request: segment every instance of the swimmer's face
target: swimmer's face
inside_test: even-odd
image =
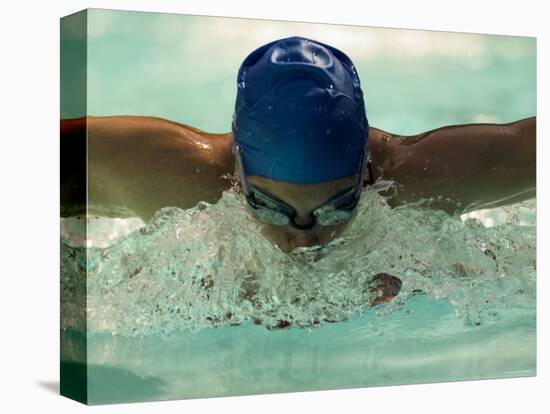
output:
[[[312,211],[329,200],[335,195],[343,191],[354,187],[357,182],[357,174],[347,177],[316,184],[297,184],[255,176],[247,176],[248,182],[293,207],[296,211],[295,223],[302,225],[310,224]],[[355,211],[353,217],[345,224],[330,226],[323,226],[316,223],[313,228],[306,230],[300,230],[288,225],[281,226],[265,224],[262,231],[265,236],[269,238],[285,252],[289,252],[297,247],[304,246],[323,245],[338,237],[351,222],[355,216]]]

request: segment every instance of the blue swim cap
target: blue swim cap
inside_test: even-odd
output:
[[[368,136],[368,125],[360,82],[356,69],[347,55],[334,47],[312,40],[295,36],[274,41],[255,50],[245,58],[239,70],[237,80],[238,89],[232,124],[232,130],[235,142],[239,146],[243,161],[243,167],[246,174],[303,184],[312,184],[357,174],[360,168],[359,161],[366,148]]]

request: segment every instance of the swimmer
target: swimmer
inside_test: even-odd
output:
[[[323,245],[338,237],[353,220],[361,193],[368,183],[391,181],[394,186],[383,193],[392,207],[425,200],[424,207],[441,209],[454,214],[521,201],[535,196],[536,156],[536,118],[532,117],[506,124],[475,124],[447,126],[413,136],[400,136],[369,126],[359,76],[349,57],[338,49],[316,41],[295,36],[270,42],[246,56],[237,74],[237,94],[231,133],[214,134],[161,118],[142,116],[108,116],[61,120],[61,182],[62,216],[81,214],[84,210],[85,157],[79,160],[73,154],[84,154],[86,131],[88,142],[88,211],[109,216],[137,215],[147,222],[155,211],[165,206],[192,207],[200,200],[215,203],[232,184],[230,177],[236,172],[250,209],[256,219],[265,224],[263,233],[286,253],[300,246]]]

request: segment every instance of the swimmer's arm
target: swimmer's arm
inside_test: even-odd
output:
[[[434,208],[442,209],[452,214],[457,214],[481,208],[490,208],[521,201],[535,197],[536,185],[536,117],[532,117],[507,124],[475,124],[448,126],[414,136],[406,137],[396,136],[375,128],[370,129],[371,156],[374,165],[379,167],[376,174],[397,183],[396,190],[387,191],[389,205],[396,206],[428,199],[434,199],[428,205]]]
[[[215,202],[230,184],[223,175],[234,171],[234,162],[230,149],[231,139],[230,134],[210,134],[188,126],[159,118],[134,116],[90,117],[61,121],[60,129],[61,141],[61,214],[65,216],[85,214],[86,210],[86,132],[87,136],[87,201],[89,213],[114,217],[137,216],[146,221],[160,208],[168,206],[190,208],[200,201]]]

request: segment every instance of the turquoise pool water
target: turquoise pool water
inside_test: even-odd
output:
[[[439,381],[536,375],[535,298],[535,231],[533,201],[499,210],[492,227],[485,227],[479,219],[452,217],[444,213],[410,207],[391,209],[373,189],[363,195],[356,220],[341,238],[322,248],[300,248],[286,255],[261,236],[261,225],[253,220],[240,195],[228,190],[216,204],[200,203],[190,210],[163,208],[146,226],[101,247],[82,248],[62,243],[63,290],[75,292],[87,268],[87,347],[89,403],[97,403],[338,388]],[[370,308],[373,295],[367,288],[372,275],[385,271],[402,279],[401,293],[389,303]],[[62,320],[67,350],[79,339],[77,317]],[[63,315],[75,314],[79,305],[68,300],[62,303]],[[65,359],[79,364],[79,352],[65,354]],[[520,210],[531,207],[530,214],[519,216]],[[283,319],[287,328],[277,329]]]
[[[252,50],[275,39],[298,35],[324,42],[344,51],[354,62],[361,80],[370,125],[398,134],[415,134],[446,125],[476,122],[511,122],[536,114],[536,38],[492,35],[274,21],[90,9],[88,13],[87,63],[88,67],[87,111],[89,115],[134,115],[157,116],[212,132],[223,133],[230,131],[237,89],[236,74],[243,60]],[[68,87],[62,96],[61,117],[66,118],[81,116],[73,91],[79,87],[78,67],[71,67],[72,54],[67,53],[62,65]],[[73,34],[69,29],[60,35],[70,44]]]
[[[104,333],[91,335],[88,339],[90,403],[103,403],[283,392],[476,379],[531,376],[536,374],[535,347],[535,319],[532,311],[521,309],[502,311],[479,327],[464,326],[447,301],[420,296],[410,300],[397,311],[385,317],[378,317],[373,309],[363,316],[311,330],[295,329],[271,330],[249,323],[243,325],[202,330],[193,334],[181,332],[167,339],[155,334],[138,339]],[[74,334],[65,333],[63,337],[68,344],[73,340]]]

